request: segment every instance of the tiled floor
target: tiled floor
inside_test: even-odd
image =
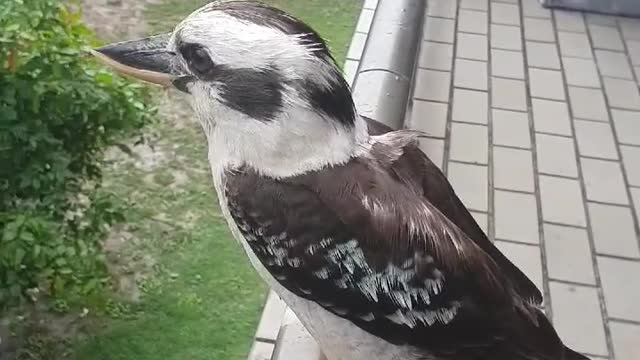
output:
[[[544,290],[546,308],[564,341],[573,348],[595,359],[640,360],[640,240],[638,222],[640,215],[640,94],[638,87],[640,72],[640,20],[544,9],[534,0],[430,0],[410,117],[412,125],[431,135],[422,147],[443,169],[461,197],[502,251],[516,263]]]

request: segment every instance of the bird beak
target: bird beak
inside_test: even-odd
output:
[[[144,81],[160,85],[166,87],[172,86],[179,76],[175,68],[175,53],[167,49],[167,45],[171,34],[163,34],[142,39],[117,43],[109,45],[93,50],[92,53],[101,62],[113,68],[118,72]]]

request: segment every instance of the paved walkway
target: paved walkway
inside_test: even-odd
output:
[[[531,277],[544,293],[546,309],[565,343],[593,359],[632,360],[640,359],[640,180],[640,20],[544,9],[534,0],[429,0],[423,43],[415,80],[414,98],[407,117],[407,126],[425,131],[430,136],[422,142],[423,148],[448,176],[461,198],[500,249]],[[256,336],[259,340],[251,359],[268,360],[286,308],[274,295],[268,302],[263,320]],[[353,79],[377,1],[367,1],[346,66],[348,78]]]

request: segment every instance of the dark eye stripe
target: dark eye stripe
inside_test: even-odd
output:
[[[213,71],[214,67],[214,63],[205,49],[201,45],[188,43],[180,46],[180,52],[187,63],[192,72],[197,76],[202,77],[209,73]]]

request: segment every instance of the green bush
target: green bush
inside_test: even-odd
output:
[[[93,45],[91,32],[81,24],[79,14],[70,10],[57,0],[0,0],[0,308],[20,301],[37,291],[56,297],[88,293],[98,288],[106,273],[99,245],[110,223],[122,220],[114,199],[98,190],[101,176],[100,164],[104,150],[120,139],[133,135],[150,121],[153,111],[142,102],[149,96],[144,87],[124,80],[97,66],[86,51]]]

